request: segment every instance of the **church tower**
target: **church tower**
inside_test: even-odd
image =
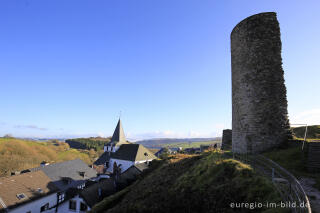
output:
[[[119,119],[116,127],[112,137],[111,141],[104,145],[104,152],[113,152],[117,151],[119,147],[123,144],[130,144],[126,140],[121,120]]]

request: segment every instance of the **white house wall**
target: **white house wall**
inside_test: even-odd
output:
[[[134,164],[138,164],[142,163],[147,162],[146,160],[142,160],[144,161],[135,161]],[[151,160],[148,160],[149,163],[150,162],[154,159],[149,159]]]
[[[59,205],[58,210],[57,212],[60,213],[85,213],[82,211],[80,211],[80,203],[82,202],[86,204],[86,203],[82,198],[77,195],[76,197],[75,195],[75,197],[71,199],[66,201]],[[76,201],[77,205],[76,203],[76,210],[70,210],[69,207],[69,201],[72,200]],[[90,209],[89,205],[87,211],[91,210]]]
[[[57,195],[56,193],[49,195],[39,199],[33,201],[29,203],[27,203],[16,208],[8,211],[10,213],[24,213],[30,211],[32,212],[30,213],[40,213],[40,208],[47,203],[49,203],[49,209],[43,213],[54,213],[56,208],[50,209],[51,208],[56,205],[57,201]]]
[[[119,148],[121,146],[104,146],[104,152],[116,152]]]

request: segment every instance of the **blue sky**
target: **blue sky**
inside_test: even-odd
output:
[[[320,3],[316,1],[262,0],[223,0],[219,1],[173,0],[0,0],[0,136],[9,133],[19,137],[66,137],[102,135],[109,136],[113,131],[121,110],[125,133],[128,137],[134,139],[158,137],[205,137],[221,135],[222,128],[231,128],[231,90],[230,33],[235,25],[243,19],[258,12],[277,11],[281,29],[283,66],[288,93],[289,117],[292,123],[304,123],[313,124],[320,123],[319,74]]]

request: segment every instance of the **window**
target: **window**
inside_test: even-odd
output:
[[[85,183],[82,184],[76,187],[79,189],[83,189],[85,187]]]
[[[58,201],[60,204],[63,200],[64,202],[65,194],[63,193],[61,194],[59,194],[58,197]]]
[[[40,212],[43,212],[49,209],[49,203],[47,203],[40,208]]]
[[[26,198],[26,195],[23,193],[19,194],[16,195],[19,200]]]
[[[86,204],[82,202],[80,204],[80,211],[87,211],[87,207],[88,208]]]
[[[69,209],[72,210],[76,210],[76,201],[72,200],[70,200],[69,203]]]

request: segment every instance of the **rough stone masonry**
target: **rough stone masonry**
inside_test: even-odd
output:
[[[223,150],[227,150],[229,149],[230,151],[232,144],[232,130],[228,129],[224,129],[223,131],[222,138],[222,142],[221,149]]]
[[[282,67],[280,29],[275,12],[268,12],[254,15],[247,18],[236,25],[231,34],[231,51],[232,73],[232,150],[237,153],[258,153],[280,145],[287,139],[290,132],[289,122],[287,114],[287,107],[286,88],[284,82],[284,73]]]

